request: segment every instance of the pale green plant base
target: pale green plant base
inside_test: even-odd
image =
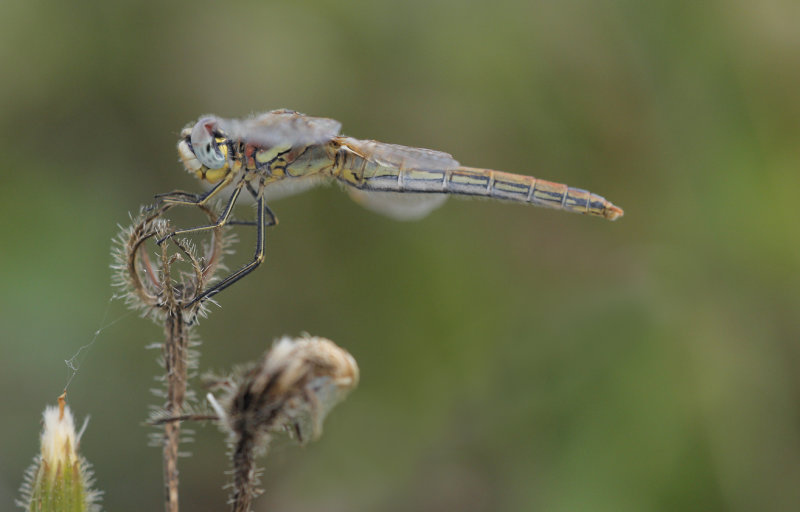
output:
[[[82,460],[75,461],[66,468],[51,468],[38,457],[35,466],[31,468],[33,476],[30,487],[31,492],[27,499],[26,509],[31,512],[87,512],[99,510],[94,504],[94,492],[87,488],[85,484],[87,480],[86,462]]]

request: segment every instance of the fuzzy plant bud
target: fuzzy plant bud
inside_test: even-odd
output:
[[[233,479],[231,500],[234,512],[249,512],[251,500],[258,494],[255,456],[265,451],[273,433],[286,432],[302,444],[320,437],[324,418],[359,382],[359,370],[354,357],[328,339],[306,336],[297,339],[285,338],[276,341],[258,363],[241,368],[231,377],[213,382],[220,398],[209,393],[209,398],[219,417],[219,425],[230,435]]]
[[[18,502],[20,506],[31,512],[86,512],[99,510],[97,503],[99,493],[93,490],[93,478],[88,462],[77,451],[81,434],[76,433],[73,416],[62,395],[59,399],[59,407],[48,406],[43,413],[43,429],[40,441],[41,450],[28,470],[22,488],[23,499]]]
[[[324,419],[331,409],[338,403],[358,384],[359,370],[354,358],[346,351],[327,339],[307,336],[295,339],[285,337],[275,342],[259,363],[242,371],[226,382],[227,392],[221,396],[217,405],[222,420],[235,437],[244,436],[259,438],[270,433],[286,432],[303,444],[320,436]]]

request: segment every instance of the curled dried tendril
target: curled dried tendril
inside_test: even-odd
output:
[[[193,243],[186,239],[168,238],[157,247],[154,242],[174,232],[164,215],[173,205],[167,204],[150,211],[144,209],[133,221],[131,226],[123,229],[116,240],[115,261],[112,267],[115,271],[114,284],[124,289],[126,301],[130,307],[151,311],[174,312],[181,310],[187,317],[192,318],[205,312],[203,301],[196,301],[213,280],[216,270],[221,267],[222,257],[230,243],[223,234],[224,227],[217,227],[211,230],[212,238],[200,258]],[[206,205],[196,205],[213,223],[216,219],[215,212]],[[189,270],[174,271],[177,263],[188,263]],[[158,263],[154,263],[151,253],[159,259]],[[155,250],[149,247],[148,241],[155,246]]]

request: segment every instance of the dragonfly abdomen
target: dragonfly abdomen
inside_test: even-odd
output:
[[[399,169],[372,164],[368,162],[364,173],[359,187],[363,190],[388,191],[414,193],[439,193],[453,195],[485,197],[500,200],[531,204],[578,213],[604,217],[613,220],[622,215],[622,210],[612,204],[603,197],[581,189],[528,176],[478,168],[460,167],[445,170]]]
[[[461,167],[451,172],[448,188],[454,193],[475,195],[516,202],[520,202],[578,213],[604,217],[613,220],[622,215],[623,211],[601,196],[588,191],[528,176],[491,170]]]
[[[475,196],[536,205],[607,218],[613,220],[622,215],[622,210],[600,196],[584,190],[528,176],[486,169],[463,167],[446,154],[425,150],[389,145],[372,141],[348,140],[350,145],[355,145],[359,152],[352,151],[349,147],[339,151],[333,173],[335,177],[360,190],[403,193],[432,193],[452,195]]]

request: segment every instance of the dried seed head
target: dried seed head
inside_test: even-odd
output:
[[[270,433],[286,431],[302,444],[321,435],[323,421],[328,412],[348,394],[358,383],[359,371],[356,361],[348,352],[324,338],[306,336],[301,338],[293,339],[286,337],[276,341],[258,364],[240,371],[223,386],[226,390],[219,400],[223,423],[235,439],[247,437],[259,442],[268,441]]]
[[[208,397],[218,414],[221,426],[230,436],[232,467],[231,499],[234,511],[249,511],[252,499],[259,494],[255,456],[266,449],[273,432],[287,432],[301,443],[318,438],[322,431],[322,423],[327,413],[358,384],[359,372],[355,359],[346,351],[328,339],[306,336],[297,339],[285,338],[278,340],[257,364],[241,368],[232,376],[212,382],[212,388],[220,393],[219,402],[210,392]]]
[[[221,261],[233,239],[223,235],[224,227],[212,229],[212,241],[200,257],[192,241],[171,237],[163,241],[160,247],[155,247],[154,241],[167,238],[173,230],[163,215],[172,207],[167,205],[155,210],[142,210],[139,215],[133,218],[130,226],[122,228],[115,241],[113,270],[114,270],[113,284],[122,289],[124,298],[130,307],[147,311],[164,312],[182,310],[189,320],[204,312],[202,301],[191,304],[213,282],[215,271],[222,266]],[[215,220],[214,212],[206,205],[198,205],[211,221]],[[176,271],[173,267],[182,261],[184,269]]]

